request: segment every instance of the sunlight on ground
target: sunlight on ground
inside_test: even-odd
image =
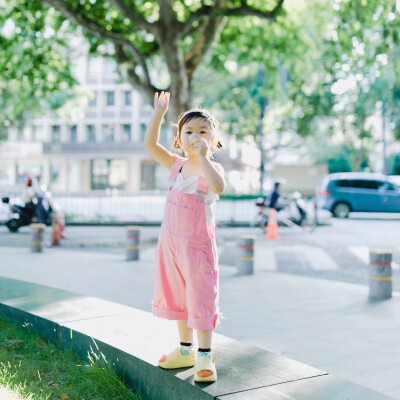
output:
[[[21,400],[21,398],[4,388],[0,388],[0,400]]]

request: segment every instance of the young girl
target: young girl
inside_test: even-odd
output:
[[[222,146],[216,136],[217,121],[207,110],[195,109],[185,112],[179,119],[175,147],[182,148],[187,158],[182,158],[168,151],[158,143],[161,122],[168,108],[170,93],[161,91],[160,97],[156,92],[154,100],[155,109],[148,126],[145,138],[146,147],[155,160],[171,171],[171,186],[167,196],[163,220],[156,250],[156,269],[152,310],[155,316],[172,320],[177,320],[181,346],[159,360],[159,367],[170,369],[196,366],[194,379],[198,382],[212,382],[217,380],[215,358],[211,351],[212,331],[219,323],[220,316],[218,304],[219,292],[217,251],[215,237],[215,202],[225,189],[224,172],[220,164],[211,161],[212,149]],[[193,347],[193,329],[197,329],[198,345],[197,359]]]

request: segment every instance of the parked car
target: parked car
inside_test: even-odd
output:
[[[331,211],[334,217],[341,218],[347,218],[350,212],[379,212],[400,213],[400,187],[390,181],[387,176],[373,173],[351,173],[336,173],[325,176],[321,185],[316,191],[316,203],[318,208]]]

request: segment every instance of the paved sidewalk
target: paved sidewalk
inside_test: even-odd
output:
[[[252,276],[236,276],[236,267],[221,265],[221,309],[225,317],[216,332],[294,359],[375,390],[400,399],[400,343],[399,339],[400,325],[400,293],[394,293],[393,299],[373,304],[368,301],[368,288],[364,286],[272,272],[262,266],[262,260],[257,259],[258,268]],[[55,248],[46,248],[42,254],[31,253],[25,248],[0,247],[0,276],[24,280],[113,301],[150,312],[154,269],[154,246],[142,251],[140,262],[126,262],[122,254],[93,253]],[[265,254],[267,243],[260,243],[256,246],[262,246]]]

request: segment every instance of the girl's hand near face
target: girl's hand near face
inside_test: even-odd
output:
[[[160,111],[165,114],[167,112],[169,103],[170,94],[171,93],[162,91],[160,95],[156,91],[154,98],[154,107],[156,111]]]
[[[196,149],[198,154],[198,156],[206,157],[208,153],[209,149],[209,145],[207,141],[203,138],[200,137],[200,142]]]

